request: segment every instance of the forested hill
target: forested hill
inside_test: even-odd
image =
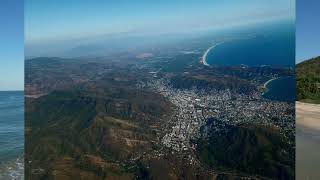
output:
[[[320,56],[315,58],[299,63],[296,67],[297,78],[297,100],[312,103],[320,103]]]

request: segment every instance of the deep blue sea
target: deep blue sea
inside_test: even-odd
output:
[[[254,67],[268,65],[266,66],[289,68],[287,67],[293,68],[295,65],[295,29],[292,22],[287,21],[285,22],[279,22],[266,24],[254,25],[245,27],[241,27],[241,29],[234,29],[230,32],[235,34],[231,37],[223,41],[209,51],[206,57],[206,61],[209,65],[226,66],[233,66],[244,65]],[[268,90],[262,97],[273,100],[286,101],[295,101],[295,79],[292,77],[283,77],[269,83],[267,86]],[[235,33],[238,31],[242,33]]]
[[[0,179],[8,180],[19,179],[23,179],[24,163],[23,157],[24,151],[24,95],[23,91],[16,91],[6,92],[0,91]]]
[[[282,77],[277,79],[276,79],[267,84],[267,89],[268,89],[263,95],[263,97],[268,99],[281,101],[292,102],[294,103],[295,101],[295,93],[296,95],[295,86],[295,78],[293,77]]]
[[[225,41],[209,51],[207,55],[206,62],[211,65],[228,66],[240,65],[255,66],[267,65],[276,66],[295,67],[295,30],[293,24],[286,22],[278,23],[266,25],[249,26],[240,30],[244,33],[233,33],[236,35],[226,41]],[[234,31],[237,32],[236,28]]]

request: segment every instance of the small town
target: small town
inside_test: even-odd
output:
[[[294,111],[290,103],[266,100],[257,92],[250,95],[236,94],[233,93],[229,90],[219,91],[213,90],[208,93],[194,89],[178,89],[171,87],[164,79],[154,79],[145,85],[146,87],[151,89],[156,92],[161,94],[176,106],[176,110],[171,120],[173,125],[172,130],[163,137],[162,142],[166,147],[169,147],[176,151],[186,151],[195,148],[191,141],[198,138],[200,135],[200,128],[206,123],[209,118],[217,119],[231,125],[235,125],[243,123],[256,123],[268,125],[278,128],[285,137],[290,137],[294,135],[295,124],[294,121]],[[294,142],[290,142],[292,145]]]

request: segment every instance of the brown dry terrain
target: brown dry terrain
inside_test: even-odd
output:
[[[198,120],[205,122],[218,111],[214,111],[209,115],[199,114],[200,105],[193,101],[206,96],[201,94],[207,91],[225,91],[252,97],[261,93],[258,89],[265,81],[274,75],[283,76],[293,74],[291,70],[266,67],[243,68],[239,67],[209,67],[200,65],[196,56],[177,55],[169,62],[159,60],[150,65],[148,61],[123,61],[115,63],[111,60],[44,58],[26,60],[26,76],[25,143],[26,179],[38,180],[47,179],[71,180],[76,179],[94,180],[119,179],[160,179],[266,179],[294,179],[294,154],[290,142],[293,136],[285,139],[284,132],[274,130],[269,126],[260,126],[258,122],[251,125],[235,125],[228,127],[225,121],[218,123],[229,114],[233,122],[246,121],[234,113],[239,104],[246,101],[241,101],[228,107],[211,107],[220,111],[223,116],[213,120],[211,125],[206,123],[199,125]],[[268,120],[289,130],[293,125],[294,110],[290,104],[285,104],[280,112],[289,115],[291,119],[280,118],[280,114],[274,113],[274,119],[260,117],[246,120],[260,122]],[[163,138],[170,134],[178,121],[187,125],[188,129],[181,128],[182,136],[171,136],[170,147],[164,143]],[[250,103],[265,104],[264,112],[269,111],[275,107],[280,108],[279,103],[259,99]],[[168,83],[154,87],[169,93],[165,96],[149,86],[142,86],[163,80]],[[190,148],[185,150],[174,150],[172,145],[183,145],[185,140]],[[181,109],[174,102],[185,103]],[[190,109],[189,102],[198,105]],[[190,100],[185,100],[185,91]],[[198,134],[192,134],[192,130],[197,130]],[[263,152],[253,157],[251,156],[257,152]],[[156,74],[149,72],[157,72],[161,66],[161,71]],[[203,134],[200,129],[207,129]],[[206,107],[200,112],[208,111]],[[200,142],[203,146],[196,147]]]
[[[320,164],[320,156],[319,152],[320,148],[320,105],[310,104],[298,102],[296,104],[296,178],[299,179],[311,179],[309,180],[317,179],[320,175],[319,169],[318,168]]]
[[[296,123],[298,127],[302,127],[310,129],[314,131],[319,131],[319,136],[320,134],[320,105],[312,104],[297,102],[296,105],[296,116],[297,120]]]

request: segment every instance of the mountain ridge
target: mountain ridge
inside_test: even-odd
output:
[[[303,102],[319,104],[320,102],[320,56],[307,60],[302,62],[296,65],[296,76],[297,96],[297,100]]]

